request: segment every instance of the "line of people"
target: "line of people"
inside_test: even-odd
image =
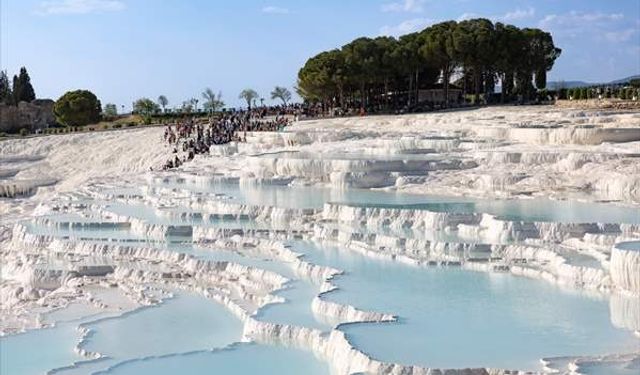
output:
[[[216,119],[210,118],[208,122],[198,122],[193,118],[181,121],[173,125],[167,125],[164,132],[164,141],[172,147],[172,155],[161,168],[167,170],[179,167],[186,162],[192,160],[196,155],[208,153],[211,146],[224,144],[234,141],[246,141],[246,131],[280,131],[290,124],[289,118],[284,115],[278,115],[273,119],[268,119],[264,116],[260,116],[250,112],[242,111],[226,114]]]

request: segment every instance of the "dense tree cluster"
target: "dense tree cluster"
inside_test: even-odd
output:
[[[0,102],[9,105],[16,105],[20,102],[30,102],[36,99],[36,95],[30,80],[30,77],[25,67],[22,67],[18,75],[13,75],[12,84],[10,85],[8,76],[5,71],[0,71]]]
[[[450,80],[459,77],[456,82],[467,93],[474,93],[476,101],[481,94],[492,93],[497,82],[502,82],[502,100],[509,99],[519,95],[526,100],[536,89],[543,89],[546,85],[546,75],[562,51],[555,47],[551,34],[538,29],[517,27],[500,23],[494,24],[488,19],[472,19],[459,22],[451,21],[435,24],[421,31],[396,38],[391,37],[359,38],[338,49],[323,52],[309,59],[298,73],[298,92],[307,101],[342,106],[367,106],[376,105],[388,107],[417,102],[419,89],[431,86],[438,81],[442,82],[445,98],[449,97],[448,92]],[[401,97],[403,102],[397,103]]]
[[[102,113],[101,103],[93,93],[87,90],[76,90],[67,92],[55,102],[53,110],[58,123],[67,126],[82,126],[99,122],[101,118],[101,111]]]
[[[640,95],[640,88],[629,86],[614,87],[598,86],[591,86],[587,87],[579,87],[566,89],[566,99],[577,100],[600,99],[612,99],[633,100],[637,100]]]

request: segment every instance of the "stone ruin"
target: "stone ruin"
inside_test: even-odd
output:
[[[21,102],[16,106],[8,105],[0,103],[0,132],[11,133],[15,133],[20,131],[20,129],[25,128],[33,132],[43,129],[55,124],[55,117],[53,113],[53,109],[54,101],[49,99],[37,99],[31,102]]]

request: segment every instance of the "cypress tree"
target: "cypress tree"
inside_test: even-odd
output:
[[[17,93],[16,91],[20,89],[19,87],[19,83],[18,76],[16,75],[14,75],[12,79],[12,100],[11,100],[13,105],[17,105]]]
[[[5,71],[0,71],[0,103],[8,104],[8,105],[13,103],[12,93],[11,88],[8,77]]]
[[[34,101],[36,97],[35,92],[31,84],[29,75],[25,67],[22,67],[18,76],[14,75],[13,82],[13,92],[14,102],[17,106],[17,104],[22,101],[29,102]]]

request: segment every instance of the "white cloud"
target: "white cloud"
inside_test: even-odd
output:
[[[466,12],[459,16],[457,19],[458,22],[475,18],[479,18],[482,17],[482,16],[476,13]]]
[[[520,20],[533,17],[535,14],[535,10],[533,7],[529,7],[526,9],[517,9],[513,11],[509,12],[508,12],[501,17],[498,18],[504,21],[511,21]]]
[[[405,1],[400,1],[392,3],[383,4],[381,8],[382,12],[405,12],[418,13],[423,11],[423,5],[426,0],[403,0]]]
[[[625,21],[624,15],[620,13],[605,13],[599,12],[589,13],[574,11],[562,14],[549,14],[540,20],[538,26],[547,31],[551,31],[553,35],[561,38],[574,39],[585,39],[596,41],[622,42],[627,40],[632,37],[634,31],[628,31],[629,27],[624,27]]]
[[[458,17],[457,21],[462,21],[471,19],[476,18],[486,18],[491,20],[495,22],[511,22],[533,17],[535,14],[535,10],[533,7],[529,7],[526,9],[521,9],[519,8],[501,15],[483,15],[476,13],[471,13],[467,12]]]
[[[289,9],[275,6],[266,6],[262,8],[262,12],[264,13],[273,14],[287,14],[291,13]]]
[[[421,17],[406,20],[396,25],[386,25],[380,28],[380,35],[398,36],[421,30],[437,22],[436,20],[428,18]],[[464,13],[456,19],[458,22],[476,18],[487,18],[496,21],[503,21],[505,22],[534,17],[535,13],[535,9],[531,7],[525,9],[519,9],[500,15],[486,16],[476,13],[470,12]],[[399,6],[399,2],[395,4]]]
[[[629,41],[638,30],[631,28],[625,30],[605,32],[604,35],[605,39],[613,43],[619,43]]]
[[[422,18],[416,18],[414,19],[406,20],[397,25],[387,25],[380,28],[380,35],[399,36],[421,30],[436,22],[432,19]]]
[[[550,14],[544,17],[539,23],[541,27],[569,27],[584,26],[585,23],[596,23],[600,24],[623,19],[624,15],[620,13],[603,13],[599,12],[595,13],[587,13],[575,11],[564,14]]]
[[[87,14],[92,13],[115,12],[124,10],[126,7],[123,1],[117,0],[51,0],[49,1],[42,1],[39,6],[37,13],[44,15],[73,14]]]

